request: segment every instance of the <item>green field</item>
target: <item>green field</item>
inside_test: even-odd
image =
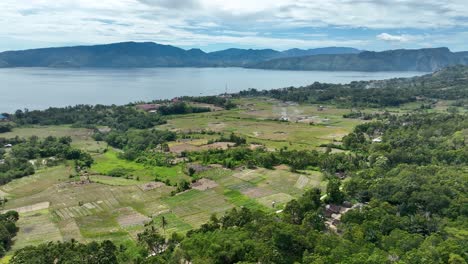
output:
[[[272,149],[286,147],[296,149],[308,149],[340,139],[363,121],[355,119],[343,119],[343,114],[351,112],[350,110],[331,107],[319,111],[317,106],[288,104],[269,99],[238,99],[239,109],[227,111],[212,112],[194,115],[176,116],[169,120],[168,124],[158,127],[162,129],[167,129],[182,132],[195,132],[205,130],[227,133],[234,132],[246,137],[250,143],[261,143]],[[285,116],[290,122],[282,122],[278,120]],[[213,137],[207,134],[207,140]]]
[[[169,235],[174,232],[184,233],[205,223],[213,214],[220,216],[233,208],[244,207],[273,212],[282,209],[287,202],[302,195],[308,188],[317,187],[324,189],[326,185],[320,172],[311,170],[293,174],[285,165],[272,170],[260,168],[230,170],[222,168],[215,168],[199,173],[196,178],[207,178],[213,186],[205,190],[192,189],[172,196],[173,187],[160,183],[154,188],[145,188],[150,184],[155,184],[155,180],[175,185],[182,179],[191,181],[183,164],[167,167],[155,167],[120,159],[118,150],[110,148],[104,143],[95,142],[92,138],[92,130],[78,129],[65,126],[48,126],[44,127],[15,128],[13,132],[2,134],[2,137],[57,136],[72,136],[74,146],[92,153],[95,162],[89,172],[90,183],[80,183],[80,177],[70,178],[74,171],[71,163],[39,170],[35,175],[15,180],[0,187],[0,192],[10,198],[4,209],[21,209],[18,235],[15,239],[14,250],[30,245],[36,245],[45,241],[74,239],[85,242],[108,239],[131,246],[135,243],[136,235],[143,230],[145,222],[152,220],[159,228],[163,216],[168,223],[163,233]],[[268,99],[244,99],[237,101],[240,107],[233,110],[170,117],[169,122],[156,128],[173,130],[182,133],[191,132],[192,139],[169,143],[170,147],[185,144],[195,147],[204,147],[209,140],[216,139],[220,135],[201,133],[204,129],[228,134],[234,132],[246,137],[249,143],[260,143],[271,149],[286,147],[294,149],[319,149],[320,144],[338,141],[358,124],[365,122],[357,119],[345,119],[341,116],[351,110],[328,107],[321,111],[315,106],[287,104]],[[109,177],[114,169],[126,169],[127,177]],[[277,121],[283,116],[288,116],[289,122]]]

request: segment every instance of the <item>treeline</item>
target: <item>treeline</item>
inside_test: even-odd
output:
[[[13,126],[11,124],[7,123],[0,123],[0,133],[2,133],[11,132],[13,128]]]
[[[81,105],[73,106],[59,108],[51,108],[44,110],[36,110],[32,111],[26,110],[17,110],[14,114],[10,116],[11,120],[19,125],[72,125],[78,127],[94,128],[98,126],[107,126],[119,130],[127,130],[131,128],[140,129],[144,129],[153,127],[157,125],[165,123],[165,121],[160,115],[143,112],[138,110],[133,107],[125,106]]]
[[[192,102],[202,103],[215,105],[216,106],[221,107],[227,110],[231,109],[236,107],[236,104],[229,99],[224,97],[218,96],[203,96],[193,97],[185,96],[181,98],[183,99],[181,100]]]
[[[123,151],[118,154],[119,158],[137,162],[150,166],[173,166],[174,155],[168,153],[169,149],[167,142],[176,140],[177,134],[171,131],[168,131],[152,129],[153,130],[130,130],[125,132],[123,131],[112,131],[108,133],[102,133],[98,131],[94,134],[94,138],[99,141],[105,141],[111,146],[123,150]],[[118,177],[128,176],[131,172],[120,167],[109,172],[109,176]]]
[[[153,129],[151,130],[132,130],[123,132],[121,131],[111,131],[108,133],[95,132],[94,137],[97,141],[106,141],[109,145],[119,149],[126,150],[145,151],[143,150],[153,149],[168,141],[172,141],[176,139],[176,133],[170,131]]]
[[[446,68],[436,73],[419,77],[409,78],[402,78],[379,81],[355,81],[348,84],[337,84],[315,83],[311,85],[297,88],[293,87],[271,90],[265,90],[261,91],[254,89],[239,92],[236,96],[265,96],[284,101],[290,101],[302,103],[333,103],[345,107],[385,107],[396,106],[426,98],[437,99],[456,100],[461,101],[468,98],[468,92],[466,80],[468,77],[468,66],[456,66]]]
[[[16,226],[16,222],[17,222],[19,218],[19,214],[15,211],[8,211],[8,212],[1,214],[0,215],[0,257],[3,257],[8,250],[10,249],[13,242],[12,240],[16,235],[18,231],[18,227]]]
[[[162,115],[175,115],[184,114],[197,113],[210,112],[211,110],[210,108],[206,107],[201,107],[190,105],[185,102],[174,102],[176,103],[167,104],[163,105],[158,108],[157,112]]]
[[[68,242],[51,242],[37,246],[29,246],[17,251],[9,262],[12,264],[60,264],[68,263],[85,264],[99,264],[97,263],[108,264],[119,263],[118,258],[120,251],[112,242],[107,240],[100,243],[96,242],[92,242],[88,244],[82,244],[73,240]]]
[[[258,148],[254,150],[247,147],[237,147],[225,150],[219,149],[212,149],[207,151],[186,153],[187,157],[192,161],[199,161],[204,164],[220,164],[231,169],[242,166],[246,166],[251,168],[258,167],[263,167],[269,169],[273,169],[273,167],[282,164],[289,165],[292,171],[303,170],[311,168],[318,169],[331,173],[353,171],[359,168],[360,164],[365,158],[359,155],[342,153],[332,154],[321,152],[314,150],[292,150],[282,149],[276,152],[267,151],[265,148]]]

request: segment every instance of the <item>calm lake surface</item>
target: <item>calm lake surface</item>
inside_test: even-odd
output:
[[[158,99],[168,99],[185,95],[193,96],[206,95],[213,95],[224,93],[226,85],[228,92],[236,92],[250,88],[267,89],[307,85],[314,82],[343,83],[359,80],[375,80],[399,77],[408,77],[425,74],[420,72],[338,72],[316,71],[283,71],[234,68],[162,68],[140,69],[61,69],[39,68],[14,68],[10,69],[0,69],[0,112],[12,112],[18,109],[44,109],[50,106],[63,106],[81,104],[124,104],[136,101]]]

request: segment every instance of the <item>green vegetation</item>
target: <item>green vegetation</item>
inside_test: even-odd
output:
[[[17,212],[13,211],[8,211],[8,212],[0,214],[0,257],[3,257],[10,248],[13,242],[13,238],[15,237],[18,230],[18,228],[16,225],[16,220],[17,222],[19,216]]]
[[[62,125],[67,124],[79,127],[93,128],[97,126],[106,126],[122,130],[133,128],[138,128],[140,129],[153,127],[155,125],[165,123],[159,115],[154,115],[143,112],[131,107],[123,106],[108,106],[98,105],[94,106],[84,105],[78,105],[73,107],[59,108],[52,108],[42,111],[17,110],[14,115],[11,116],[11,120],[19,125]]]
[[[10,263],[15,264],[29,263],[33,264],[52,263],[118,263],[117,254],[118,256],[118,250],[114,244],[108,240],[101,243],[93,242],[86,245],[74,241],[62,243],[60,242],[44,244],[37,247],[27,247],[18,251],[10,261]]]
[[[49,166],[57,165],[61,160],[74,160],[76,168],[82,169],[90,167],[94,161],[89,153],[80,150],[75,148],[71,147],[71,137],[65,137],[57,138],[49,136],[41,141],[37,136],[33,136],[28,139],[23,139],[17,138],[5,140],[0,138],[0,144],[5,144],[4,148],[0,148],[0,158],[2,161],[0,164],[0,183],[5,183],[15,179],[34,174],[34,166],[38,167],[42,165]],[[6,147],[11,148],[7,154],[5,150]],[[40,158],[43,162],[38,162]]]
[[[152,123],[145,119],[151,114],[135,110],[134,106],[91,108],[90,115],[103,114],[101,121],[93,120],[86,125],[94,128],[73,130],[70,126],[43,126],[33,124],[65,124],[58,111],[47,110],[25,115],[0,141],[4,146],[0,157],[9,168],[31,167],[37,173],[4,184],[0,188],[4,209],[18,211],[18,233],[9,255],[11,263],[226,263],[463,263],[468,261],[467,249],[468,149],[468,120],[466,112],[466,68],[454,67],[428,76],[371,83],[378,88],[363,87],[370,82],[332,86],[324,84],[266,92],[251,91],[237,95],[235,109],[196,113],[175,103],[168,113],[152,114],[162,122]],[[193,102],[226,107],[228,101],[223,97],[189,98]],[[76,117],[69,124],[80,127],[84,106],[62,111]],[[120,126],[109,121],[128,111],[131,116]],[[32,165],[33,161],[52,157],[58,161],[45,165]],[[143,126],[137,125],[141,114]],[[299,102],[281,102],[276,99]],[[343,106],[360,106],[351,109]],[[12,167],[11,160],[18,162]]]
[[[290,87],[282,89],[263,91],[251,90],[240,92],[239,96],[270,96],[277,99],[285,101],[291,101],[303,103],[333,103],[347,107],[378,107],[399,106],[403,104],[417,101],[418,99],[426,99],[426,103],[430,104],[431,100],[437,99],[454,100],[461,100],[460,104],[468,99],[468,92],[466,88],[466,79],[468,75],[468,71],[467,67],[461,66],[453,66],[425,76],[403,79],[404,78],[379,81],[369,81],[353,82],[344,85],[336,84],[331,84],[315,83],[309,86],[297,88]]]

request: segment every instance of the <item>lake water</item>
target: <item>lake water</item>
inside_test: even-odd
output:
[[[263,89],[271,89],[292,86],[301,86],[310,84],[314,82],[343,83],[359,80],[375,80],[399,77],[408,77],[425,74],[420,72],[338,72],[316,71],[283,71],[234,68],[162,68],[140,69],[62,69],[40,68],[9,68],[0,70],[0,112],[12,112],[18,109],[44,109],[50,106],[63,106],[81,104],[124,104],[136,101],[158,99],[168,99],[185,95],[193,96],[206,95],[213,95],[224,93],[226,88],[228,92],[236,92],[250,88]]]

